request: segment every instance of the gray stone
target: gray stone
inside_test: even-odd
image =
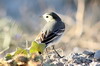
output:
[[[59,62],[55,65],[60,66],[64,66],[64,64],[60,62]]]
[[[96,66],[100,66],[100,64],[96,64]]]
[[[94,55],[94,58],[98,60],[100,60],[100,50],[97,50]]]
[[[83,54],[90,55],[94,55],[94,52],[88,51],[84,51]]]

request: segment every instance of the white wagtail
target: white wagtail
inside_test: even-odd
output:
[[[39,43],[45,43],[47,48],[48,46],[52,45],[54,49],[54,45],[56,41],[57,43],[56,39],[57,41],[63,34],[65,30],[65,25],[62,21],[60,17],[55,13],[53,12],[49,12],[51,13],[45,13],[43,16],[43,17],[46,21],[47,22],[43,29],[42,30],[36,38],[35,41]],[[59,55],[57,52],[56,53]]]

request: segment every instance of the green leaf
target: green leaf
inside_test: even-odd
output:
[[[42,54],[44,50],[46,45],[44,44],[38,44],[37,42],[33,41],[30,49],[30,53],[36,53],[41,52]]]
[[[16,53],[15,51],[14,56],[19,54],[23,54],[28,55],[28,51],[26,49],[18,48],[17,47]]]
[[[30,49],[30,53],[35,53],[39,51],[37,51],[38,47],[38,44],[36,42],[32,42],[31,48]]]
[[[5,57],[6,60],[8,60],[12,59],[13,55],[9,54],[8,53]]]
[[[13,57],[19,54],[21,54],[28,55],[28,51],[24,49],[20,48],[16,48],[18,49],[13,53],[15,54],[10,54],[10,53],[6,55],[5,59],[8,60],[12,59]]]
[[[39,44],[38,51],[42,53],[43,53],[43,52],[46,47],[46,45],[44,44]]]

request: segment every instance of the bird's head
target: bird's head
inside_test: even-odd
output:
[[[60,17],[55,13],[53,12],[49,12],[51,13],[45,13],[43,16],[43,17],[47,22],[56,21],[61,21]]]

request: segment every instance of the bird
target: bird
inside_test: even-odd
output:
[[[57,14],[53,12],[49,12],[49,13],[42,14],[44,15],[42,16],[47,23],[45,25],[41,31],[36,38],[35,41],[39,43],[45,43],[46,45],[46,47],[53,46],[54,48],[55,43],[59,40],[64,33],[65,29],[65,24]],[[57,52],[57,54],[58,54],[58,53]]]

